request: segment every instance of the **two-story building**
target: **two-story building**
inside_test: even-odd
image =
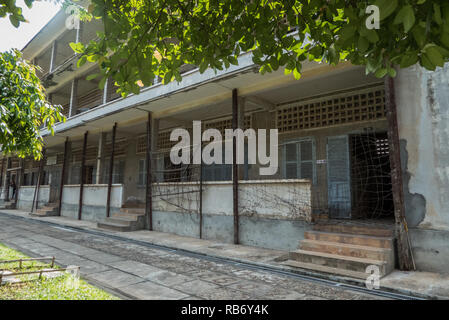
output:
[[[206,70],[202,75],[195,66],[183,66],[183,80],[165,85],[157,82],[142,89],[140,94],[121,98],[111,80],[100,91],[97,80],[86,80],[87,76],[97,72],[98,66],[91,63],[76,68],[77,57],[69,46],[70,42],[94,40],[102,25],[99,19],[83,24],[79,30],[65,28],[66,15],[62,10],[22,49],[24,57],[42,68],[39,76],[46,87],[49,101],[62,105],[67,121],[56,125],[54,135],[44,128],[45,156],[41,162],[1,154],[1,198],[5,204],[38,215],[59,215],[76,219],[96,221],[99,227],[120,231],[148,229],[188,236],[291,251],[289,265],[326,272],[362,277],[367,265],[376,264],[387,274],[394,266],[395,185],[399,182],[392,180],[392,160],[399,152],[402,163],[402,197],[415,264],[419,270],[446,272],[449,261],[449,153],[447,116],[449,109],[449,68],[428,72],[416,66],[399,72],[394,81],[394,95],[382,79],[366,74],[364,68],[343,62],[334,67],[324,63],[310,62],[304,65],[301,81],[281,70],[261,76],[250,52],[244,53],[238,59],[239,64],[222,71]],[[221,132],[229,128],[278,129],[278,172],[271,176],[260,176],[260,163],[248,163],[248,147],[245,148],[245,165],[209,164],[174,165],[170,160],[169,150],[176,142],[170,141],[170,133],[176,128],[192,129],[192,121],[201,121],[203,129],[214,128]],[[396,106],[400,148],[391,149],[393,128],[387,118],[388,106]],[[19,186],[17,196],[12,199],[9,184],[13,179]]]

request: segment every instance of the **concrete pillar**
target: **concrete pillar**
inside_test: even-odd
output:
[[[100,184],[105,182],[103,181],[102,180],[102,173],[105,155],[104,152],[104,148],[106,140],[106,137],[107,133],[103,131],[100,135],[100,138],[98,144],[97,162],[96,177],[96,184]]]
[[[74,78],[72,82],[70,99],[69,110],[69,117],[71,117],[76,114],[76,111],[78,107],[78,98],[77,94],[78,84],[78,79]]]
[[[57,48],[57,41],[55,40],[52,44],[51,52],[50,61],[49,73],[53,72],[56,66],[55,64],[56,60]]]
[[[109,78],[107,78],[104,86],[103,93],[103,98],[102,103],[105,104],[109,101],[108,87],[109,85]]]
[[[75,43],[77,43],[81,41],[82,31],[82,24],[83,23],[79,22],[79,25],[77,29],[76,28]]]

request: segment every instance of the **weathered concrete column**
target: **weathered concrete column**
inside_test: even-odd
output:
[[[49,69],[49,73],[53,72],[56,66],[55,63],[57,51],[57,40],[53,41],[51,51],[50,62]]]
[[[76,78],[72,80],[71,89],[70,101],[69,106],[69,117],[71,117],[76,114],[76,113],[78,106],[78,98],[77,94],[78,88],[78,78],[77,80]]]
[[[103,94],[102,103],[105,104],[110,100],[109,92],[109,88],[108,90],[110,84],[108,83],[110,82],[109,78],[107,78],[103,89]]]
[[[102,178],[102,173],[105,155],[104,152],[105,145],[107,133],[105,132],[101,132],[98,144],[97,163],[96,180],[96,184],[100,184],[103,183]]]

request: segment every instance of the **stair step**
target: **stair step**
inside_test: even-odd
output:
[[[51,208],[56,208],[60,205],[57,203],[48,203],[44,206],[46,207]]]
[[[388,261],[389,259],[393,259],[393,252],[391,249],[381,248],[369,246],[362,246],[358,245],[335,242],[329,242],[305,239],[300,241],[300,248],[301,250],[327,253],[359,258],[376,260],[383,261]]]
[[[343,276],[360,279],[365,279],[369,276],[367,273],[331,267],[327,266],[301,262],[292,260],[288,260],[281,263],[283,265],[303,269],[316,271],[320,273],[326,273]]]
[[[120,222],[103,221],[105,222],[98,222],[97,225],[98,228],[101,228],[114,231],[126,232],[127,231],[132,231],[132,229],[130,225],[128,224],[118,223]]]
[[[136,221],[141,217],[145,216],[144,214],[126,213],[120,212],[118,213],[114,213],[110,216],[113,217],[121,218],[125,219],[129,219],[129,221]]]
[[[379,267],[380,274],[383,275],[387,274],[390,270],[390,263],[387,267],[387,262],[383,261],[350,257],[333,254],[319,252],[300,250],[293,251],[289,253],[289,260],[293,260],[301,262],[309,263],[326,266],[334,268],[343,269],[359,272],[365,272],[366,268],[371,265],[375,265]]]
[[[321,241],[330,242],[334,242],[366,246],[391,249],[393,248],[393,238],[389,237],[381,237],[361,235],[357,235],[341,233],[336,233],[316,231],[307,231],[303,234],[305,239]]]
[[[385,237],[394,237],[394,230],[389,228],[384,228],[376,226],[349,225],[347,224],[329,224],[323,223],[321,224],[319,223],[314,225],[313,230],[316,231],[338,233],[342,233],[351,234],[372,236]]]
[[[133,224],[137,220],[130,220],[129,218],[123,217],[109,217],[111,218],[107,218],[106,221],[109,222],[121,224],[127,225],[129,226]]]
[[[122,207],[121,209],[120,207],[120,212],[128,214],[135,214],[144,215],[145,213],[145,209],[143,208],[130,208]]]

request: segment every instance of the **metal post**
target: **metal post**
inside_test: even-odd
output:
[[[81,170],[80,185],[79,205],[78,212],[78,220],[81,220],[82,216],[83,193],[84,184],[85,170],[85,162],[87,145],[88,131],[86,131],[84,135],[83,147],[82,156]]]
[[[396,222],[395,226],[397,238],[399,265],[401,270],[414,270],[416,269],[411,248],[407,224],[405,217],[404,199],[400,153],[400,147],[397,117],[397,111],[394,88],[394,80],[389,76],[385,81],[386,99],[388,130],[389,149],[390,155],[391,177],[393,196],[395,222]]]
[[[5,181],[4,180],[5,158],[2,158],[2,168],[0,174],[0,195],[1,195],[4,189],[4,185]]]
[[[11,157],[8,157],[7,159],[7,171],[5,177],[6,181],[5,182],[5,188],[6,190],[4,199],[5,201],[9,201],[9,196],[10,178],[10,172],[8,169],[10,169],[11,165]]]
[[[233,139],[233,162],[232,167],[233,189],[233,203],[234,225],[234,244],[239,244],[239,226],[238,203],[238,190],[239,176],[237,160],[237,138],[234,134]],[[232,129],[235,130],[238,128],[238,94],[237,89],[233,89],[232,94]]]
[[[152,221],[152,180],[151,165],[152,159],[151,155],[152,147],[151,134],[152,118],[152,114],[148,112],[147,133],[146,158],[146,191],[145,210],[145,214],[147,218],[148,228],[151,232],[153,230]]]
[[[202,197],[203,195],[203,164],[202,157],[201,155],[200,170],[200,180],[199,207],[199,238],[202,239],[203,219]]]
[[[62,200],[64,187],[65,175],[67,159],[68,147],[69,141],[67,136],[65,143],[64,144],[64,153],[62,166],[60,184],[59,199],[58,212],[58,216],[61,216],[62,204]]]
[[[24,159],[19,159],[19,165],[20,169],[17,171],[16,186],[15,199],[16,207],[17,209],[18,195],[19,191],[23,181],[23,177],[24,167],[23,169],[24,163]]]
[[[115,143],[117,123],[115,123],[112,130],[112,142],[109,166],[108,187],[107,195],[107,199],[106,216],[109,217],[110,215],[110,206],[111,194],[112,186],[113,168],[114,164],[115,144]]]
[[[44,148],[42,152],[42,157],[40,161],[38,174],[37,181],[35,189],[35,191],[33,199],[33,204],[31,212],[33,213],[34,211],[38,209],[38,202],[39,192],[41,181],[41,177],[42,175],[45,158],[45,155],[46,151]]]

